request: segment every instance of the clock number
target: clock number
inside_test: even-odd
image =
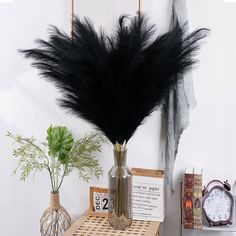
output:
[[[108,199],[107,198],[103,198],[103,200],[101,201],[105,202],[104,207],[103,205],[103,210],[108,210]]]

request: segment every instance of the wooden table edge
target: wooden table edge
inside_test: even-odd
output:
[[[145,233],[146,236],[153,235],[159,236],[160,230],[161,222],[155,221],[151,221],[148,231]]]
[[[63,236],[71,236],[76,233],[77,229],[78,231],[79,226],[83,224],[84,222],[88,217],[90,211],[88,210],[80,217],[79,218],[79,219],[74,222],[65,233]]]

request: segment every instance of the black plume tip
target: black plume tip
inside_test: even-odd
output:
[[[176,23],[171,31],[154,38],[155,25],[149,25],[147,17],[142,15],[129,18],[121,16],[112,36],[105,35],[104,31],[96,32],[91,21],[86,18],[82,20],[75,18],[73,25],[73,38],[67,35],[54,26],[49,34],[49,40],[37,40],[38,47],[30,50],[21,50],[25,57],[33,59],[32,66],[38,68],[43,76],[56,85],[63,94],[63,99],[59,101],[61,106],[90,122],[103,132],[113,144],[117,142],[121,144],[128,141],[145,118],[162,105],[164,99],[180,79],[179,75],[185,72],[196,62],[194,56],[199,49],[200,40],[207,36],[208,29],[199,29],[188,35],[185,26],[181,27]]]

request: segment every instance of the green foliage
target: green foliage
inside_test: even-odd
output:
[[[29,175],[46,169],[48,172],[51,180],[52,192],[58,192],[66,175],[67,177],[72,170],[76,170],[81,178],[86,181],[89,181],[92,176],[96,176],[98,178],[103,172],[99,162],[93,154],[101,151],[102,145],[105,141],[104,136],[99,132],[93,132],[78,140],[74,141],[72,134],[66,127],[58,126],[50,126],[47,130],[46,142],[38,145],[34,137],[26,138],[19,135],[15,135],[9,132],[7,134],[13,141],[13,156],[17,158],[18,164],[13,173],[20,172],[20,179],[24,181]]]
[[[84,138],[77,140],[74,144],[70,153],[70,157],[67,162],[68,166],[68,171],[70,171],[74,168],[76,168],[79,172],[80,177],[87,181],[89,180],[89,175],[94,174],[97,178],[102,174],[102,170],[99,166],[98,160],[92,155],[92,154],[97,151],[101,152],[102,144],[105,140],[101,133],[100,133],[95,132],[85,136]],[[82,158],[78,158],[79,155]]]
[[[48,147],[49,151],[48,152],[49,156],[56,157],[58,157],[61,162],[66,162],[66,158],[67,160],[69,157],[69,152],[71,151],[74,141],[71,132],[65,127],[60,127],[62,126],[56,127],[54,127],[50,126],[47,130],[47,134],[48,134],[47,138],[46,138],[48,142]]]

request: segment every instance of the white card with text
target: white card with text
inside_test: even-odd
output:
[[[165,214],[164,191],[164,180],[165,179],[161,178],[142,176],[138,176],[134,175],[133,177],[132,208],[133,219],[137,220],[156,221],[163,222]]]

